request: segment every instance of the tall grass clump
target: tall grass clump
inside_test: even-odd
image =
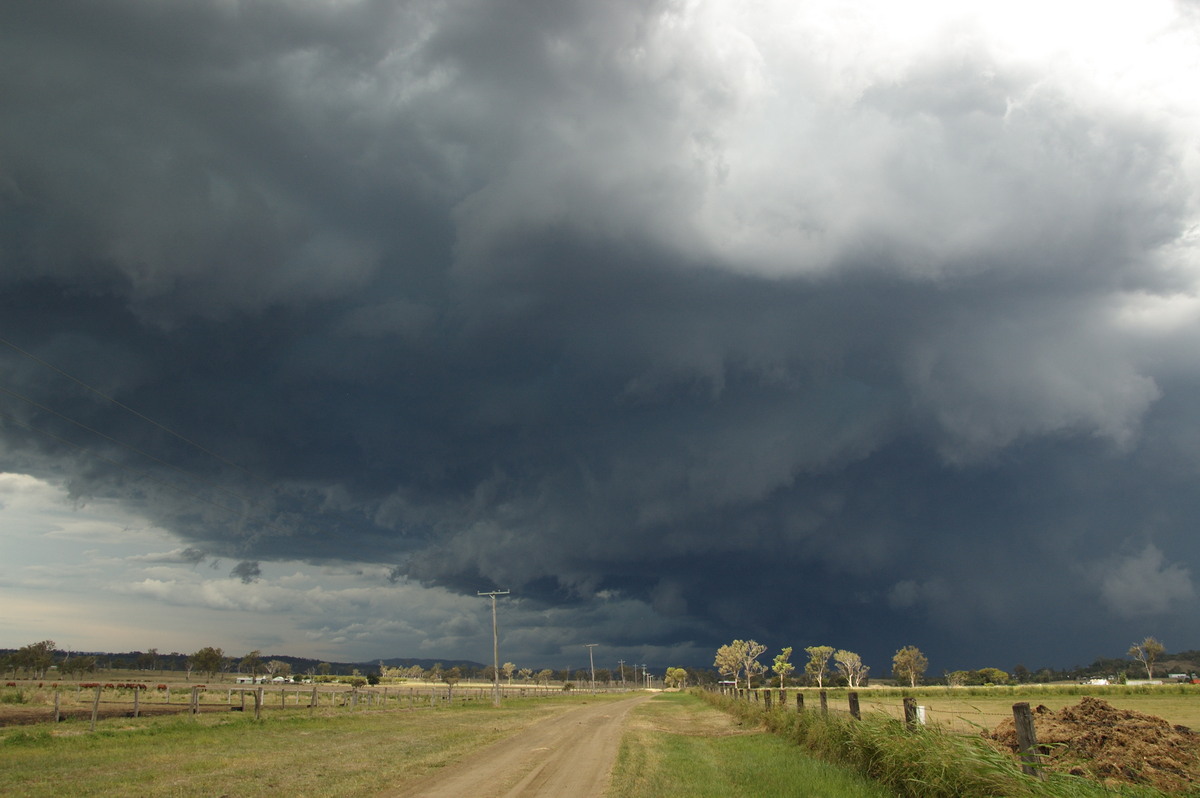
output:
[[[852,768],[904,796],[915,798],[1018,798],[1022,796],[1047,796],[1051,798],[1081,798],[1119,795],[1128,798],[1154,798],[1163,793],[1143,787],[1109,788],[1077,776],[1048,773],[1045,782],[1023,773],[1016,759],[982,738],[946,733],[934,726],[909,730],[904,722],[880,713],[868,714],[858,721],[840,713],[796,712],[783,708],[765,709],[759,705],[705,692],[706,700],[749,724],[758,724],[795,743],[820,759]]]
[[[0,704],[23,704],[27,703],[28,699],[24,690],[20,688],[6,688],[0,692]]]

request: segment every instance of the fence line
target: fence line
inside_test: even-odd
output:
[[[1028,702],[1017,702],[1012,705],[1011,709],[1023,772],[1039,779],[1045,778],[1037,745],[1034,717]],[[737,700],[762,702],[768,712],[775,706],[784,711],[788,711],[787,691],[783,687],[776,690],[777,698],[772,697],[773,688],[750,689],[732,688],[724,686],[718,691]],[[928,707],[916,705],[916,698],[904,696],[899,706],[900,716],[908,729],[913,730],[928,725]],[[818,691],[821,714],[826,716],[832,711],[861,721],[861,707],[858,691],[851,690],[846,695],[847,709],[830,709],[827,690],[822,689]],[[868,704],[877,711],[896,716],[893,710],[897,705],[878,700]],[[805,713],[804,693],[797,690],[795,694],[795,712]],[[975,717],[1008,718],[1009,714],[987,713],[976,711]],[[938,723],[940,730],[954,732],[954,728]],[[980,724],[967,721],[978,731]],[[963,716],[954,716],[963,721]]]
[[[261,718],[262,711],[269,703],[278,710],[308,709],[310,716],[318,708],[374,711],[432,709],[463,705],[477,701],[491,701],[492,685],[391,685],[352,687],[331,683],[323,690],[319,684],[265,684],[250,685],[173,685],[176,692],[185,691],[185,703],[175,705],[180,713],[193,715],[225,709],[232,711],[247,711],[247,694],[252,698],[255,719]],[[75,693],[75,716],[82,710],[90,715],[90,729],[94,731],[103,707],[132,707],[123,713],[129,717],[139,717],[151,712],[141,694],[153,692],[150,684],[81,682],[28,685],[27,689],[47,690],[53,694],[53,705],[47,708],[47,719],[56,723],[66,719],[71,703],[62,701],[64,694]],[[509,698],[544,698],[564,695],[564,690],[558,685],[502,685],[502,696]],[[160,683],[155,690],[162,695],[162,704],[171,704],[172,686]],[[629,692],[629,688],[597,689],[597,692]],[[224,702],[211,700],[223,692]],[[585,687],[574,692],[589,692]]]

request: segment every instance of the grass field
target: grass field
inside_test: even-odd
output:
[[[734,795],[750,798],[775,798],[779,796],[820,796],[824,798],[885,798],[895,793],[851,771],[808,756],[799,747],[765,731],[743,727],[725,713],[715,709],[693,694],[665,693],[637,709],[623,739],[609,794],[610,798],[723,798]]]
[[[621,695],[506,700],[499,710],[485,702],[473,702],[441,710],[319,711],[311,716],[267,708],[262,722],[238,713],[158,718],[114,719],[101,722],[94,734],[83,721],[0,729],[0,792],[7,796],[211,796],[218,795],[366,796],[413,781],[487,743],[517,731],[545,717],[591,701],[618,700]]]

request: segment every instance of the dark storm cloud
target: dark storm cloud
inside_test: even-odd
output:
[[[231,570],[230,575],[239,578],[245,584],[249,584],[253,582],[261,576],[261,569],[259,563],[254,561],[241,561]]]
[[[919,55],[900,66],[829,75],[814,31],[785,53],[677,4],[109,3],[42,3],[0,11],[0,88],[8,99],[0,146],[0,284],[4,338],[169,428],[155,427],[14,350],[1,351],[3,467],[64,478],[78,496],[116,494],[197,545],[188,549],[241,560],[231,574],[253,581],[261,559],[378,559],[392,575],[471,591],[510,586],[534,608],[567,603],[616,644],[693,642],[702,651],[737,634],[795,646],[834,641],[881,662],[910,642],[966,667],[1117,653],[1151,623],[1166,639],[1187,629],[1170,614],[1192,596],[1195,448],[1195,365],[1163,354],[1195,340],[1195,319],[1165,328],[1145,321],[1194,291],[1194,193],[1177,135],[1134,106],[1072,91],[1072,84],[980,50]],[[546,620],[521,632],[531,652],[567,634]]]

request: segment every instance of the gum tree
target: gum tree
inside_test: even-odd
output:
[[[767,647],[752,640],[747,641],[735,640],[729,644],[722,646],[718,649],[714,664],[721,674],[733,677],[735,689],[737,689],[739,673],[746,672],[746,685],[749,689],[754,675],[765,671],[765,666],[758,662],[758,658],[766,651]]]
[[[772,670],[779,676],[780,682],[781,691],[785,685],[785,678],[794,671],[795,667],[789,660],[794,648],[789,646],[782,649],[781,653],[775,656]]]
[[[225,660],[222,649],[209,646],[196,651],[189,659],[189,665],[206,674],[211,680],[224,666]]]
[[[870,668],[864,665],[859,654],[846,650],[837,650],[833,656],[837,669],[846,679],[849,687],[860,687],[865,679]]]
[[[1148,636],[1140,643],[1136,643],[1131,646],[1128,653],[1143,664],[1146,669],[1148,679],[1153,679],[1153,669],[1155,661],[1165,651],[1165,647],[1154,636]]]
[[[897,651],[893,658],[893,675],[898,680],[907,681],[911,687],[915,687],[924,674],[928,667],[928,659],[916,646],[908,645]]]
[[[805,667],[805,674],[816,680],[818,687],[823,687],[823,680],[828,669],[829,660],[835,652],[834,647],[821,645],[806,647],[805,651],[809,656],[809,660]]]

